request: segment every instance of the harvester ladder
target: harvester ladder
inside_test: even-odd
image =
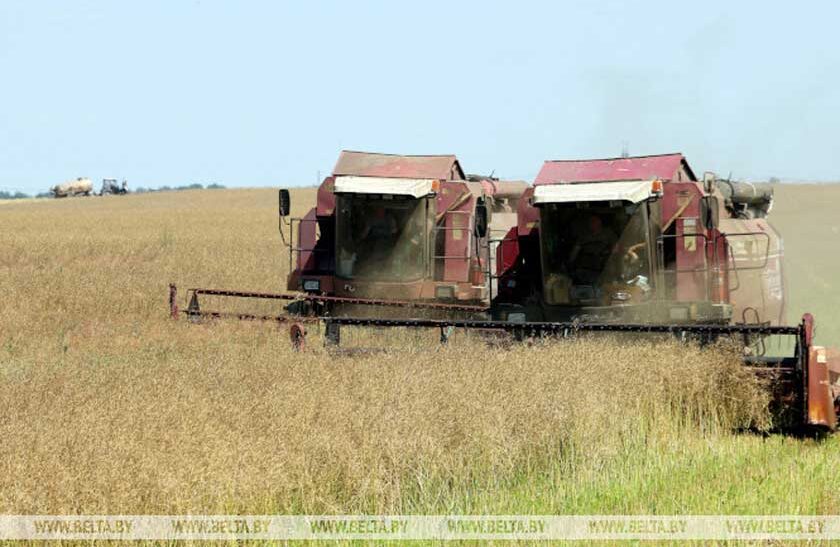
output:
[[[496,273],[498,264],[496,255],[501,245],[501,262],[504,263],[504,242],[510,240],[506,237],[509,230],[489,230],[489,236],[485,245],[481,247],[485,250],[488,258],[485,262],[485,278],[488,284],[489,297],[491,301],[498,293],[498,281],[501,276]],[[493,237],[494,232],[501,235],[502,237]]]
[[[440,220],[433,229],[433,244],[434,252],[432,256],[432,267],[434,272],[437,272],[437,265],[440,260],[442,265],[441,272],[445,271],[446,260],[462,260],[466,262],[468,276],[469,274],[469,262],[472,257],[470,250],[473,246],[470,241],[473,231],[470,220],[472,213],[469,211],[447,210],[443,215]],[[463,238],[466,239],[465,254],[448,255],[445,250],[446,244],[446,234],[449,232],[464,232]],[[460,215],[467,218],[463,226],[447,226],[447,219],[451,218],[451,215]],[[438,254],[437,249],[437,238],[440,233],[444,233],[444,254]]]
[[[308,219],[300,217],[294,217],[289,219],[289,239],[287,243],[289,252],[289,272],[295,271],[296,265],[301,268],[301,257],[304,252],[312,254],[317,269],[319,262],[317,253],[330,253],[332,249],[318,249],[317,244],[320,239],[320,227],[317,217],[312,219]],[[301,228],[304,223],[314,223],[316,232],[314,239],[315,244],[311,247],[300,247],[299,236]]]

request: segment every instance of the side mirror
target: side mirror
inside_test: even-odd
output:
[[[708,230],[717,228],[719,221],[719,202],[714,196],[711,195],[705,196],[701,199],[701,218],[704,228]]]
[[[484,198],[479,198],[476,204],[474,230],[477,237],[482,238],[486,237],[489,223],[489,213]]]
[[[290,211],[290,195],[288,189],[279,189],[279,214],[281,217],[285,217],[289,215]]]

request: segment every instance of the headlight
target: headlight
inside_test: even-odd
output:
[[[307,292],[320,292],[320,280],[316,279],[308,279],[303,281],[303,290]]]
[[[669,316],[672,321],[687,321],[689,318],[689,312],[688,308],[684,307],[677,307],[669,309]]]
[[[526,323],[526,314],[523,312],[511,312],[513,313],[508,313],[507,317],[507,321],[513,323]]]
[[[438,299],[450,299],[450,300],[455,298],[455,288],[452,286],[437,286],[435,290],[435,298]]]
[[[630,292],[618,291],[611,294],[611,300],[624,302],[631,300],[632,296]]]

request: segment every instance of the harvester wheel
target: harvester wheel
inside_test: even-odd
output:
[[[305,339],[306,333],[304,325],[300,323],[292,323],[290,330],[290,337],[292,344],[293,349],[296,351],[301,351],[305,349]]]

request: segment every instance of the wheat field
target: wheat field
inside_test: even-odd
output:
[[[599,339],[495,349],[462,333],[440,348],[433,333],[353,331],[349,341],[388,347],[388,352],[352,357],[331,355],[321,346],[314,328],[306,352],[291,352],[286,330],[267,324],[173,322],[167,315],[167,285],[283,291],[289,260],[277,234],[276,195],[272,189],[198,191],[13,203],[0,207],[0,406],[0,511],[5,513],[82,514],[507,513],[790,514],[837,513],[840,499],[833,484],[840,446],[836,438],[819,441],[741,431],[747,425],[759,431],[769,424],[763,387],[740,367],[737,355],[725,347],[701,351],[691,346]],[[825,203],[840,195],[839,186],[781,188],[774,219],[787,240],[792,320],[805,309],[816,312],[822,343],[840,339],[832,272],[840,231]],[[304,213],[314,199],[314,188],[293,191],[293,213]],[[803,209],[817,207],[803,223]]]

